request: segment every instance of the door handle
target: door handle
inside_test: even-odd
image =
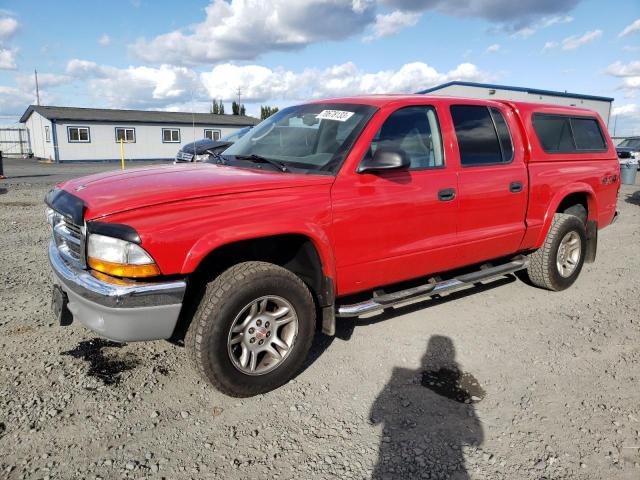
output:
[[[447,188],[449,189],[444,189],[439,191],[438,194],[438,200],[441,201],[450,201],[454,199],[456,195],[455,189],[451,188]]]
[[[523,186],[522,182],[516,181],[518,182],[511,182],[509,188],[510,192],[515,193],[521,192],[523,190]]]

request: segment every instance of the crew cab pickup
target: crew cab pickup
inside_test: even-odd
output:
[[[533,285],[557,292],[573,285],[585,263],[595,261],[598,231],[614,221],[621,178],[616,152],[602,120],[592,111],[569,107],[420,95],[383,95],[325,100],[289,107],[266,119],[210,163],[132,169],[74,179],[57,185],[46,197],[52,236],[48,253],[55,276],[53,307],[62,325],[76,320],[103,337],[119,341],[182,340],[200,375],[227,395],[248,396],[266,392],[286,383],[302,366],[318,326],[326,334],[335,334],[336,319],[376,312],[521,270]]]

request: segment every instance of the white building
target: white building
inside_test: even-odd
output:
[[[244,127],[256,125],[260,120],[249,116],[221,115],[202,113],[125,110],[45,106],[30,105],[19,120],[28,128],[31,151],[35,157],[53,160],[57,162],[78,161],[120,161],[122,147],[126,160],[172,160],[182,145],[204,138],[218,139]],[[122,138],[124,146],[119,142]]]
[[[447,96],[486,99],[499,99],[538,103],[543,103],[584,108],[596,111],[608,126],[613,98],[562,92],[551,91],[529,88],[459,81],[453,81],[416,93]]]

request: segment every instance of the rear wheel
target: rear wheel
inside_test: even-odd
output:
[[[279,266],[263,262],[244,262],[231,267],[207,285],[205,293],[185,337],[185,343],[194,364],[202,377],[224,393],[232,396],[245,397],[267,392],[284,384],[299,371],[308,353],[315,331],[315,310],[312,297],[307,287],[296,275]]]
[[[563,213],[558,213],[554,215],[552,224],[543,246],[529,257],[530,261],[527,271],[527,275],[532,283],[539,287],[554,291],[560,291],[569,287],[574,283],[581,271],[586,250],[586,237],[585,224],[575,215]]]

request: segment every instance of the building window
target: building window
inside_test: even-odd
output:
[[[180,141],[180,131],[179,129],[175,129],[163,128],[162,131],[162,139],[163,143],[179,143]]]
[[[115,132],[115,138],[116,142],[124,141],[126,143],[135,143],[135,129],[133,128],[116,127]]]
[[[221,137],[221,131],[217,129],[204,129],[204,137],[211,140],[216,141],[218,141]]]
[[[50,134],[50,127],[48,126],[46,126],[44,127],[45,131],[45,140],[46,142],[50,142],[51,141]]]
[[[67,127],[68,137],[68,143],[86,143],[90,142],[90,138],[89,127]]]

